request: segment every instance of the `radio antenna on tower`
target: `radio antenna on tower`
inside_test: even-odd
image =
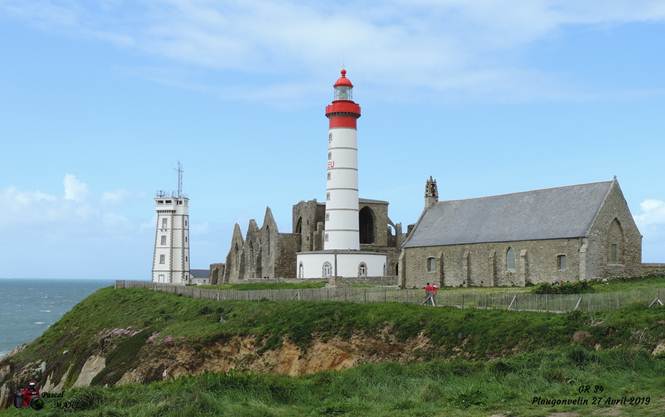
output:
[[[177,196],[178,197],[182,197],[182,185],[183,181],[182,176],[183,178],[183,172],[182,165],[180,161],[178,161],[176,170],[178,174]]]

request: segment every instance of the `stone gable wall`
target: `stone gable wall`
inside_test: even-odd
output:
[[[632,277],[641,275],[642,237],[635,223],[619,185],[615,182],[612,187],[590,230],[588,238],[589,243],[587,254],[587,269],[586,274],[588,279],[620,277]],[[610,242],[621,242],[620,257],[620,263],[610,263]],[[621,232],[618,233],[611,227],[614,219],[617,219],[621,227]]]

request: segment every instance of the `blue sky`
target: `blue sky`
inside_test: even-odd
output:
[[[665,262],[665,116],[665,5],[659,1],[535,1],[531,2],[435,0],[374,2],[136,1],[0,1],[0,227],[1,239],[0,277],[147,278],[153,246],[153,193],[159,189],[175,189],[175,162],[181,160],[185,168],[185,190],[191,199],[192,266],[201,267],[224,260],[235,221],[245,229],[250,217],[262,221],[266,204],[271,207],[282,232],[291,230],[291,204],[304,199],[324,199],[327,121],[322,113],[342,63],[356,86],[354,95],[364,110],[359,123],[361,196],[389,200],[391,219],[404,224],[414,223],[422,208],[424,181],[429,174],[438,179],[441,199],[455,199],[610,179],[616,174],[644,237],[644,261]]]

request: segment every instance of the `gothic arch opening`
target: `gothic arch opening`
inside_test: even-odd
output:
[[[375,217],[372,209],[366,206],[361,209],[359,213],[359,223],[360,231],[359,229],[360,241],[361,244],[373,244],[375,241]]]
[[[302,251],[304,237],[302,235],[302,217],[299,217],[296,223],[295,232],[295,234],[299,235],[299,238],[297,246],[297,251],[300,252]]]

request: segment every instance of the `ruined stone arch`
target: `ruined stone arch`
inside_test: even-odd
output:
[[[271,254],[271,241],[270,226],[266,226],[266,254],[269,255]]]
[[[303,247],[304,235],[303,237],[302,230],[302,217],[299,217],[296,223],[295,231],[295,235],[296,234],[300,236],[297,247],[297,252],[301,252]]]
[[[371,208],[366,206],[360,210],[359,215],[359,228],[360,244],[371,244],[375,243],[376,234],[375,231],[376,216]]]

